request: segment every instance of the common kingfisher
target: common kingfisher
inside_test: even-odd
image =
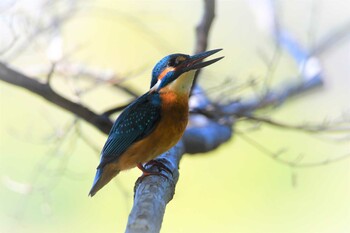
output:
[[[195,71],[218,61],[224,57],[221,57],[204,62],[204,59],[213,54],[218,52],[223,49],[217,49],[197,54],[192,56],[184,54],[172,54],[165,57],[159,61],[153,69],[150,90],[131,103],[119,116],[112,127],[106,142],[102,150],[101,155],[100,164],[98,165],[96,175],[91,189],[89,195],[93,196],[104,186],[121,171],[138,166],[146,175],[147,171],[142,165],[168,150],[176,144],[182,136],[188,123],[188,114],[189,109],[188,102],[190,93],[194,79]]]

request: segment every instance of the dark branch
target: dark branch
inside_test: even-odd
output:
[[[215,16],[215,1],[213,0],[204,0],[204,10],[202,18],[199,24],[197,25],[196,30],[196,32],[195,53],[197,53],[202,52],[206,50],[208,45],[208,39],[210,28]]]
[[[209,32],[213,21],[215,16],[215,0],[204,0],[204,10],[202,18],[199,24],[197,25],[196,30],[196,38],[194,54],[199,53],[204,51],[207,49],[208,43]],[[193,87],[195,86],[197,82],[197,78],[200,72],[200,70],[198,70],[195,75],[195,77],[193,83]]]
[[[0,80],[11,84],[20,87],[24,88],[40,96],[50,102],[74,114],[88,122],[107,135],[113,123],[109,118],[95,113],[88,108],[80,104],[71,101],[63,97],[54,91],[47,83],[43,83],[37,80],[24,75],[16,71],[4,64],[0,62]]]

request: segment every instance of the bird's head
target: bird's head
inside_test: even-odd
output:
[[[216,49],[198,54],[192,56],[184,54],[172,54],[165,57],[158,62],[154,68],[152,73],[151,88],[150,92],[156,92],[166,87],[172,89],[173,91],[188,92],[191,88],[195,71],[199,69],[212,64],[218,61],[224,57],[216,58],[208,61],[202,62],[205,58],[218,52],[223,49]]]

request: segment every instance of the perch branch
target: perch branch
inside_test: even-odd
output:
[[[144,178],[142,182],[137,182],[135,186],[135,190],[134,203],[127,224],[126,233],[151,232],[159,232],[160,230],[167,203],[173,198],[175,187],[179,177],[178,166],[179,168],[179,162],[184,152],[184,147],[181,140],[179,143],[167,152],[158,157],[156,160],[163,163],[165,165],[171,170],[172,174],[167,173],[163,171],[157,171],[161,172],[169,178],[166,178],[159,176],[148,176]],[[148,169],[155,171],[156,167],[148,167]]]

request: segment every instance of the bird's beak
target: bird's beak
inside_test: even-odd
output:
[[[190,57],[185,63],[184,61],[183,71],[186,72],[192,70],[194,70],[199,69],[212,64],[224,58],[223,56],[218,58],[213,59],[208,61],[202,62],[204,59],[222,50],[223,49],[214,49],[216,50],[212,50],[204,52],[191,56]]]

